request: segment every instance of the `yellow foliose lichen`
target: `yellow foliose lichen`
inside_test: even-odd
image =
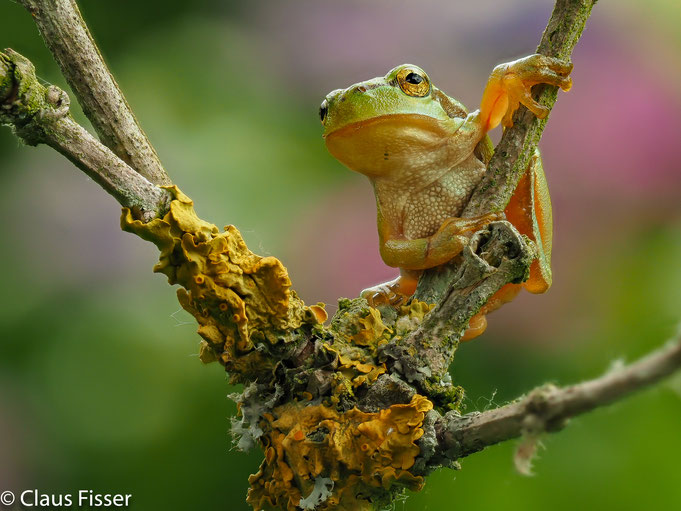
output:
[[[201,361],[221,360],[236,381],[241,381],[240,374],[253,371],[252,376],[270,370],[276,361],[253,350],[259,344],[270,346],[293,341],[292,331],[304,325],[314,325],[326,320],[326,312],[319,306],[307,307],[290,288],[291,283],[285,268],[277,258],[258,256],[248,249],[239,232],[234,226],[227,226],[223,233],[214,225],[200,219],[195,213],[192,201],[175,186],[167,187],[173,197],[168,213],[147,223],[134,219],[130,209],[124,208],[121,222],[121,228],[156,244],[161,253],[159,262],[153,271],[165,274],[171,284],[180,284],[184,289],[178,289],[178,298],[182,306],[195,317],[199,324],[199,333],[206,343],[201,346]]]
[[[395,328],[398,334],[405,332],[409,332],[417,328],[423,320],[426,314],[434,308],[436,304],[431,304],[416,300],[412,300],[408,304],[400,306],[399,315],[395,323]]]
[[[332,482],[329,495],[317,506],[317,510],[357,511],[373,509],[373,503],[386,498],[391,490],[404,487],[414,490],[420,489],[424,480],[409,471],[419,453],[416,442],[423,434],[424,414],[434,406],[426,397],[416,394],[408,404],[397,404],[376,413],[366,413],[355,408],[343,413],[322,405],[313,405],[300,402],[290,403],[277,407],[260,422],[265,434],[262,440],[265,452],[265,458],[259,472],[250,478],[251,487],[247,500],[257,510],[297,510],[301,500],[310,495],[318,479],[325,478]]]
[[[323,347],[338,357],[338,367],[336,373],[335,383],[332,393],[335,403],[341,394],[353,395],[356,388],[365,384],[370,385],[382,374],[388,372],[385,363],[379,361],[379,348],[394,341],[404,334],[416,328],[434,305],[414,300],[396,310],[397,316],[387,324],[378,309],[368,306],[364,300],[342,300],[341,311],[330,328],[336,333],[332,344],[326,342]]]
[[[358,345],[371,347],[375,350],[382,341],[387,342],[387,338],[391,330],[383,323],[380,312],[377,309],[370,307],[366,316],[362,317],[357,320],[358,331],[351,338],[352,342]]]

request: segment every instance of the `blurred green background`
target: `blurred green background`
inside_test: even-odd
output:
[[[175,181],[192,197],[204,219],[239,227],[254,252],[278,255],[289,268],[294,286],[307,302],[326,301],[333,313],[337,296],[356,296],[359,290],[394,275],[379,259],[372,192],[362,176],[350,174],[325,152],[316,110],[327,91],[382,74],[403,61],[422,65],[438,86],[474,109],[493,65],[533,52],[552,6],[549,0],[475,1],[262,1],[80,0],[81,7],[117,79]],[[198,338],[192,318],[180,311],[172,288],[150,270],[158,255],[154,247],[118,229],[119,207],[105,193],[51,149],[23,147],[6,128],[0,131],[0,210],[4,234],[0,262],[4,269],[0,313],[0,490],[36,488],[47,493],[72,493],[83,487],[104,493],[133,493],[133,510],[246,510],[247,475],[256,471],[262,454],[232,451],[227,427],[236,407],[226,396],[233,391],[218,365],[202,366],[197,358]],[[673,336],[681,315],[681,40],[678,29],[681,7],[670,0],[599,2],[574,55],[574,90],[560,97],[542,142],[555,213],[554,286],[546,296],[524,295],[492,316],[485,336],[460,348],[453,369],[454,380],[467,388],[467,411],[495,407],[543,382],[569,383],[600,374],[615,360],[631,360]],[[461,472],[438,471],[422,491],[395,505],[398,510],[498,509],[513,510],[681,509],[681,382],[680,378],[574,421],[565,431],[546,438],[532,478],[517,476],[512,466],[513,441],[463,460]],[[0,0],[0,42],[32,58],[43,80],[66,86],[29,17],[18,4]]]

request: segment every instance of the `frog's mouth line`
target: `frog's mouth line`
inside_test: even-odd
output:
[[[407,128],[418,128],[433,132],[443,136],[452,135],[452,132],[447,132],[442,125],[442,121],[433,117],[421,114],[388,114],[352,123],[321,135],[326,139],[331,136],[351,136],[362,130],[380,125],[395,124],[395,130]]]

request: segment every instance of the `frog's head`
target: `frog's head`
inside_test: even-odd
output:
[[[463,106],[434,87],[426,73],[417,66],[405,64],[393,69],[385,76],[333,91],[327,95],[320,108],[320,116],[324,129],[323,137],[331,154],[349,168],[374,178],[387,175],[397,170],[418,171],[420,167],[431,167],[449,159],[447,142],[462,124],[467,112]]]

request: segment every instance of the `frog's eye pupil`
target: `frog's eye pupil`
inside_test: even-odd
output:
[[[328,101],[324,100],[321,105],[319,110],[319,114],[322,124],[325,120],[326,116],[328,112]]]
[[[419,75],[413,72],[411,72],[406,76],[405,81],[411,84],[417,85],[423,82],[423,78]]]

